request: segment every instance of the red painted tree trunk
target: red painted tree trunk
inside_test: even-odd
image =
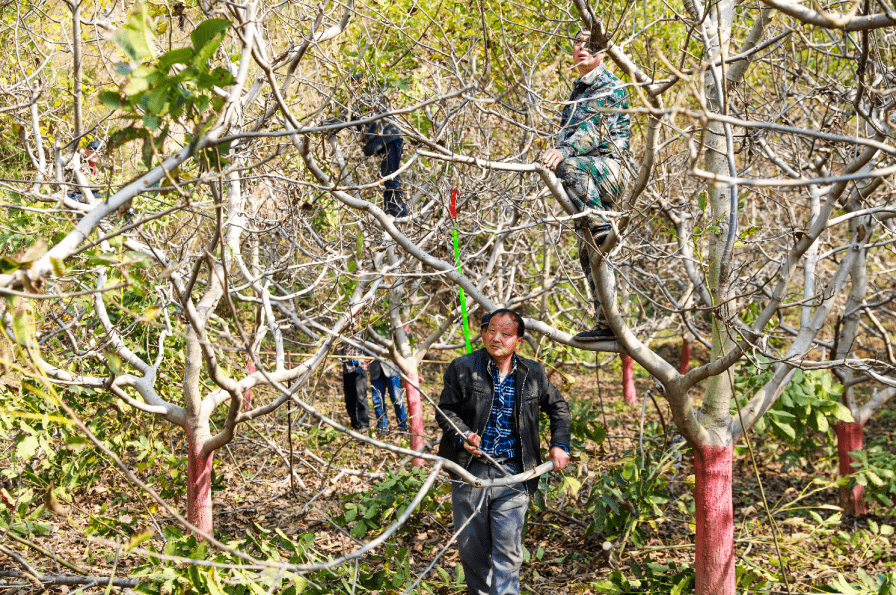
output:
[[[863,425],[855,422],[849,423],[839,422],[836,427],[838,447],[839,471],[842,478],[853,473],[857,467],[857,462],[850,457],[849,453],[863,449]],[[852,489],[845,485],[840,487],[840,498],[841,506],[847,515],[858,516],[866,512],[864,497],[864,486],[855,485]]]
[[[732,459],[733,447],[700,446],[694,450],[695,464],[695,483],[694,494],[696,510],[696,555],[695,566],[697,595],[735,595],[735,566],[733,532],[732,481]]]
[[[621,355],[622,367],[622,375],[623,395],[627,404],[632,405],[636,404],[636,398],[633,368],[633,359],[627,355]]]
[[[691,342],[685,337],[683,336],[681,350],[679,372],[682,374],[686,374],[689,369],[689,362],[691,358]]]
[[[411,434],[411,450],[422,451],[425,444],[425,440],[422,417],[422,408],[420,394],[414,385],[418,385],[422,378],[417,375],[415,369],[414,373],[407,373],[408,379],[412,382],[403,381],[406,392],[408,415],[408,427]],[[416,457],[412,462],[413,466],[424,466],[424,460]]]
[[[247,411],[251,410],[252,398],[253,395],[251,387],[243,393],[243,411]],[[248,375],[250,375],[257,371],[255,364],[251,356],[246,355],[246,370]]]
[[[212,534],[213,530],[211,484],[213,453],[204,456],[200,454],[202,447],[201,441],[197,441],[191,433],[188,437],[189,454],[188,459],[187,508],[187,520],[193,525],[208,534]]]

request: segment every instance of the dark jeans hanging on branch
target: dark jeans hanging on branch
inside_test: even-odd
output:
[[[403,198],[400,175],[384,182],[385,188],[383,192],[384,204],[384,210],[393,217],[408,217],[408,210]],[[388,143],[376,153],[383,155],[380,167],[380,174],[384,177],[389,176],[400,169],[403,144],[401,137]]]

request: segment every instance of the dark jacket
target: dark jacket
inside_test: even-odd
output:
[[[386,145],[401,140],[401,132],[388,116],[372,122],[356,125],[357,131],[361,133],[361,141],[363,154],[368,157],[385,150]],[[385,113],[390,110],[388,103],[383,96],[370,93],[364,93],[349,108],[324,121],[323,124],[345,123],[362,120]]]
[[[494,383],[487,366],[491,358],[484,348],[451,361],[444,375],[444,386],[439,403],[441,414],[437,412],[437,421],[443,432],[438,454],[466,468],[473,457],[458,442],[459,435],[447,420],[449,419],[465,434],[471,430],[482,437],[489,418],[493,401]],[[519,457],[524,470],[532,469],[541,463],[540,446],[539,410],[544,411],[550,419],[551,443],[570,445],[570,417],[568,405],[559,392],[547,377],[541,364],[517,355],[517,371],[515,375],[516,397],[514,403],[514,415],[520,448]],[[538,479],[527,481],[527,488],[531,495],[537,489]]]

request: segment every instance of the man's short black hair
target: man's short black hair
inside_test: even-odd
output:
[[[575,34],[574,38],[578,39],[577,38],[581,35],[585,37],[586,44],[585,45],[587,51],[592,54],[595,54],[606,50],[606,47],[599,47],[599,44],[597,42],[593,42],[591,38],[591,31],[587,29],[581,29]]]
[[[486,328],[488,325],[491,317],[491,313],[486,312],[482,317],[480,326],[481,330]]]
[[[489,322],[499,316],[504,316],[506,315],[512,317],[517,326],[517,337],[523,337],[525,332],[525,324],[523,318],[516,312],[512,310],[503,308],[491,312]]]

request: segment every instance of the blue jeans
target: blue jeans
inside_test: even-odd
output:
[[[382,373],[376,378],[371,380],[372,392],[371,394],[377,426],[377,432],[384,433],[388,430],[388,421],[385,407],[384,396],[388,388],[388,393],[394,408],[399,431],[407,431],[407,415],[401,399],[401,393],[400,376],[385,377]]]
[[[452,501],[455,531],[470,521],[458,537],[459,556],[462,564],[468,589],[470,595],[518,595],[520,590],[520,570],[523,560],[521,535],[530,497],[523,482],[512,486],[481,489],[475,488],[466,483],[455,480],[452,484]],[[492,479],[503,477],[498,468],[473,460],[468,469],[475,477]],[[508,461],[502,465],[511,473],[519,473],[523,468],[517,463]]]

